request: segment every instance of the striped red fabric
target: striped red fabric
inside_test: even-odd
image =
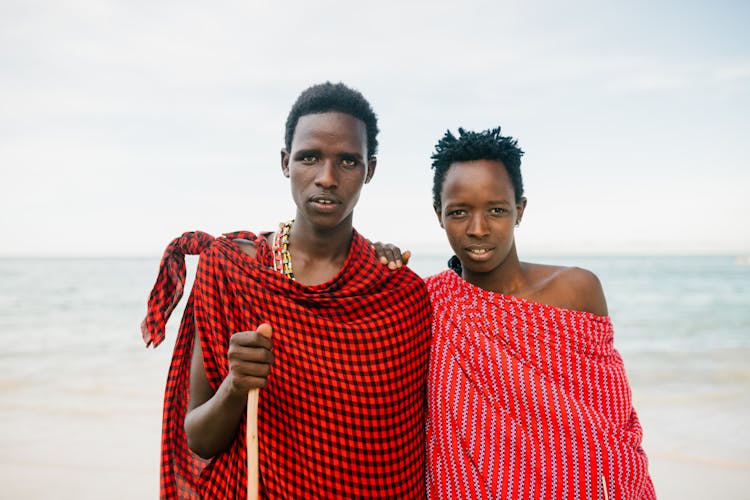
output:
[[[451,269],[426,280],[433,308],[433,336],[428,383],[428,496],[437,499],[652,499],[656,497],[648,472],[646,455],[641,447],[642,430],[631,402],[631,394],[620,355],[613,347],[613,330],[610,318],[559,308],[487,291],[469,284]]]
[[[368,242],[355,231],[346,261],[339,274],[327,283],[307,287],[270,269],[273,255],[265,240],[247,232],[232,233],[216,239],[200,256],[195,282],[180,328],[166,388],[162,439],[161,498],[245,498],[247,475],[244,419],[230,448],[206,462],[188,450],[183,426],[188,400],[189,370],[195,323],[200,333],[207,376],[215,390],[229,370],[226,354],[229,336],[235,332],[254,329],[263,321],[272,325],[275,360],[266,387],[260,391],[258,411],[261,485],[262,498],[423,498],[425,494],[425,399],[430,307],[424,283],[408,268],[392,272],[378,262]],[[145,323],[148,339],[159,339],[163,330],[163,312],[175,301],[171,292],[162,290],[158,279]],[[233,241],[236,237],[256,241],[256,259],[245,255]]]

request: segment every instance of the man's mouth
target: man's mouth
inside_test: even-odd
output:
[[[341,204],[340,200],[334,196],[326,195],[317,195],[309,198],[309,205],[312,210],[321,214],[332,213],[338,211]]]
[[[466,247],[466,252],[471,255],[479,257],[483,256],[492,251],[495,247],[475,246]]]
[[[314,196],[310,198],[311,202],[323,205],[330,205],[339,203],[339,202],[336,198],[328,196]]]

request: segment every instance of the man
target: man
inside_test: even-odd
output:
[[[457,137],[448,131],[436,146],[433,158],[433,206],[439,221],[455,254],[448,270],[426,279],[432,303],[432,342],[428,383],[428,496],[437,499],[555,499],[582,498],[655,499],[642,442],[642,430],[631,401],[631,394],[620,356],[613,346],[613,329],[601,284],[593,273],[579,268],[536,264],[518,260],[514,232],[526,210],[520,166],[522,153],[514,139],[500,135],[500,128],[478,132],[460,130]]]
[[[311,87],[301,94],[287,118],[285,148],[281,153],[282,172],[290,181],[297,214],[274,235],[237,232],[215,240],[202,233],[187,233],[172,243],[165,253],[160,275],[149,302],[149,314],[142,329],[147,342],[158,343],[163,337],[163,323],[179,297],[184,276],[181,254],[201,252],[195,284],[184,314],[167,383],[163,430],[161,477],[162,497],[244,498],[246,493],[245,415],[248,390],[261,387],[258,412],[261,493],[263,497],[316,498],[420,498],[425,496],[424,466],[425,387],[428,349],[430,305],[422,281],[405,266],[393,271],[380,264],[368,242],[352,228],[353,212],[363,185],[370,181],[375,171],[378,129],[375,114],[361,94],[341,84],[328,83]]]

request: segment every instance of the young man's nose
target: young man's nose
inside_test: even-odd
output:
[[[475,214],[471,216],[467,230],[467,234],[474,237],[483,237],[489,234],[489,225],[484,214]]]
[[[332,161],[324,161],[320,166],[317,173],[316,180],[316,184],[321,187],[329,189],[337,187],[337,182],[336,171],[335,166]]]

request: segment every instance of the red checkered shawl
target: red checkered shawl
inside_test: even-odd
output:
[[[307,287],[270,269],[272,253],[264,238],[248,232],[231,233],[215,240],[204,233],[187,233],[170,244],[163,258],[159,277],[150,298],[148,315],[142,327],[146,343],[158,344],[164,337],[164,323],[181,295],[185,275],[183,254],[202,252],[193,289],[184,313],[167,382],[164,407],[161,468],[161,494],[163,498],[246,498],[246,428],[244,418],[231,447],[207,462],[188,450],[183,425],[189,394],[189,373],[195,326],[199,329],[206,372],[212,387],[216,390],[228,372],[228,338],[235,332],[255,329],[262,321],[272,325],[275,360],[266,387],[260,391],[258,416],[260,457],[261,495],[266,498],[420,498],[425,496],[425,397],[429,342],[430,307],[424,283],[408,268],[392,271],[379,264],[368,242],[355,231],[345,265],[330,282]],[[232,240],[236,237],[256,242],[256,258],[247,257]]]
[[[433,308],[432,343],[428,384],[428,495],[435,499],[604,499],[605,482],[609,499],[651,499],[656,497],[647,469],[647,459],[641,447],[642,430],[631,403],[631,394],[620,356],[613,347],[613,329],[609,318],[560,308],[487,291],[469,284],[451,269],[426,280]]]

